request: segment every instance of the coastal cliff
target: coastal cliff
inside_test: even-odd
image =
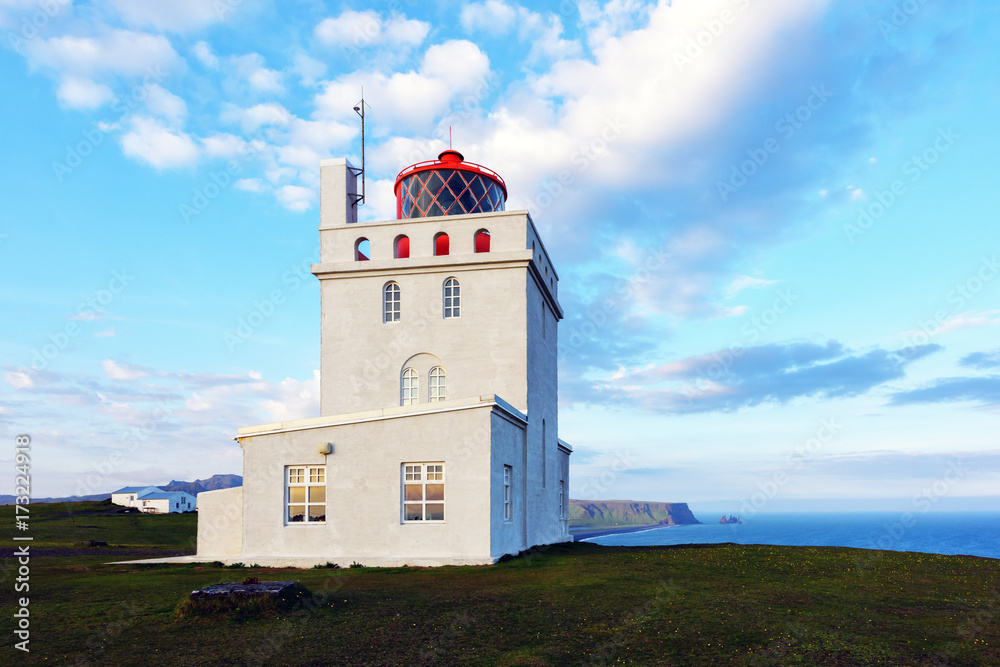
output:
[[[647,502],[624,500],[590,501],[569,499],[569,515],[571,528],[592,528],[642,526],[700,524],[691,511],[686,503]]]

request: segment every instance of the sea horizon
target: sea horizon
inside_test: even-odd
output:
[[[951,555],[964,555],[1000,559],[1000,511],[973,511],[889,512],[870,511],[832,512],[801,511],[797,512],[761,512],[739,524],[725,524],[710,522],[662,527],[654,526],[629,532],[617,532],[585,537],[580,540],[608,546],[645,546],[712,543],[762,544],[781,546],[824,546]]]

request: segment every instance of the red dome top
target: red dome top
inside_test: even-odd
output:
[[[465,161],[461,152],[449,149],[439,154],[438,159],[414,164],[401,171],[395,180],[394,189],[397,201],[397,219],[455,215],[503,210],[507,194],[506,185],[498,173],[481,165]]]

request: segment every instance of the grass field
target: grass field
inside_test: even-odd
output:
[[[31,560],[31,654],[15,651],[11,633],[2,651],[20,664],[175,665],[276,664],[287,665],[582,665],[1000,665],[1000,560],[846,549],[721,545],[689,547],[612,548],[582,543],[558,546],[489,567],[405,568],[360,568],[341,570],[222,569],[204,565],[164,566],[111,566],[103,553],[124,546],[147,554],[185,550],[194,534],[196,515],[148,516],[85,513],[107,510],[78,504],[71,519],[63,506],[32,506],[32,548],[55,554]],[[252,576],[265,580],[298,580],[315,594],[315,602],[291,611],[242,610],[220,616],[178,616],[177,609],[193,588]],[[14,608],[12,559],[5,557],[1,598],[5,610]],[[75,542],[94,539],[110,542],[108,548],[70,550]],[[13,525],[12,509],[4,507],[1,520]]]

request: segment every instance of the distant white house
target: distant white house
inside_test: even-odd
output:
[[[162,490],[154,486],[131,486],[124,487],[116,491],[112,492],[111,499],[114,504],[121,505],[127,507],[139,507],[138,499],[143,495],[156,492],[161,492]]]
[[[196,505],[196,498],[185,492],[168,492],[158,491],[144,495],[139,500],[141,504],[138,508],[145,513],[165,513],[182,512],[194,510]]]
[[[112,503],[137,508],[146,513],[172,513],[190,511],[195,509],[196,503],[195,497],[185,492],[178,491],[174,492],[164,491],[159,487],[125,487],[112,493]]]

